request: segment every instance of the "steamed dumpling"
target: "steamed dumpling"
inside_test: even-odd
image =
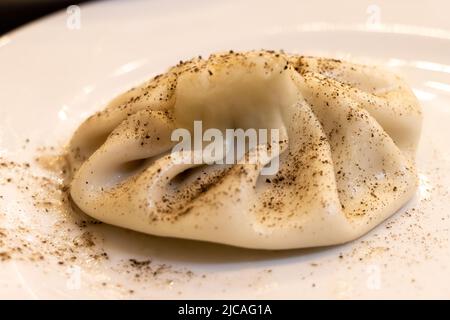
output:
[[[86,213],[104,222],[154,235],[209,241],[250,248],[285,249],[339,244],[359,237],[393,214],[413,196],[417,185],[414,156],[420,133],[421,115],[419,104],[408,86],[397,76],[375,67],[359,65],[331,59],[308,57],[268,51],[213,54],[207,60],[196,58],[173,67],[165,73],[115,98],[105,109],[86,120],[77,130],[70,143],[70,158],[73,174],[70,192],[75,203]],[[279,159],[279,171],[270,176],[260,174],[268,162],[240,163],[228,165],[179,163],[171,151],[176,142],[170,140],[173,129],[184,128],[192,131],[194,120],[201,120],[204,128],[278,129],[280,133],[280,148],[271,157]],[[250,158],[269,145],[248,150],[245,156]]]

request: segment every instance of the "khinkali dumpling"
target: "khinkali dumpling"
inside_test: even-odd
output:
[[[214,54],[205,60],[200,57],[180,63],[163,74],[117,97],[103,110],[87,119],[77,130],[70,143],[69,152],[73,175],[70,191],[73,200],[85,213],[104,222],[154,235],[202,240],[250,248],[285,249],[339,244],[359,237],[394,213],[413,196],[417,185],[414,156],[421,129],[421,111],[414,94],[399,77],[376,67],[359,65],[337,60],[287,54],[283,52],[257,51],[239,53]],[[269,142],[245,151],[246,159],[256,159],[253,163],[220,164],[200,164],[180,163],[179,159],[187,153],[170,152],[177,143],[170,138],[175,128],[184,128],[192,132],[195,120],[202,121],[203,128],[277,129],[279,133],[278,149]],[[273,146],[269,161],[279,159],[279,171],[271,175],[261,175],[270,162],[257,159],[256,154]]]

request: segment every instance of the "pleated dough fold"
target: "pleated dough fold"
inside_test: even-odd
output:
[[[413,93],[399,77],[376,67],[359,65],[332,59],[300,56],[270,51],[253,51],[240,53],[232,52],[212,55],[207,59],[196,58],[173,67],[165,73],[117,97],[104,109],[86,120],[75,133],[69,145],[69,154],[73,172],[70,192],[75,203],[86,213],[104,222],[154,235],[209,241],[243,247],[265,249],[287,249],[339,244],[359,237],[393,214],[413,196],[417,185],[414,156],[421,129],[421,109]],[[172,152],[171,132],[179,127],[193,131],[193,122],[201,120],[205,129],[278,129],[281,133],[279,150],[263,161],[259,154],[273,147],[270,143],[260,144],[244,156],[255,161],[232,164],[181,163],[177,159],[194,156],[188,152]],[[271,176],[261,175],[261,170],[274,158],[279,159],[279,171]]]

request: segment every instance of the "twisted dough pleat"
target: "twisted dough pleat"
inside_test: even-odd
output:
[[[291,55],[280,52],[252,51],[253,52],[216,54],[206,59],[197,58],[179,65],[116,98],[103,110],[86,120],[75,133],[68,148],[73,175],[70,192],[75,203],[86,213],[104,222],[155,235],[210,241],[243,247],[267,249],[286,249],[338,244],[357,238],[394,213],[412,197],[417,185],[414,156],[420,134],[421,122],[420,107],[413,93],[399,77],[376,67],[359,65],[331,59]],[[179,163],[180,158],[193,159],[192,151],[170,152],[177,142],[171,141],[171,133],[178,128],[192,129],[194,120],[201,120],[204,128],[278,129],[280,133],[279,150],[268,142],[246,151],[244,163],[210,165],[206,159],[201,163]],[[261,171],[272,159],[279,159],[279,171],[271,176],[261,175]],[[268,149],[273,151],[268,159],[259,156]]]

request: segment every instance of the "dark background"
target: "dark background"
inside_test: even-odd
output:
[[[12,30],[26,23],[51,13],[60,10],[64,9],[71,5],[90,1],[92,0],[0,0],[0,35]]]

